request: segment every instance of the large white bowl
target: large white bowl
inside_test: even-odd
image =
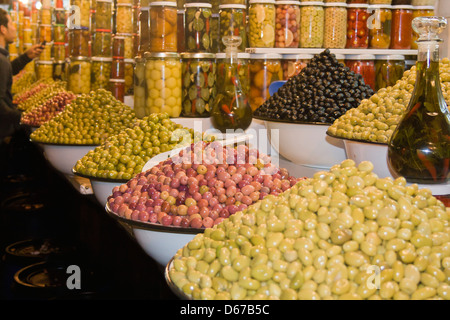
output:
[[[120,186],[123,184],[127,182],[125,181],[116,181],[110,180],[110,181],[93,178],[90,178],[91,185],[95,196],[100,205],[105,206],[107,202],[108,198],[112,193],[112,191],[116,186]]]
[[[78,160],[80,159],[90,151],[95,149],[98,146],[92,145],[93,146],[63,145],[40,143],[44,151],[44,155],[54,168],[66,175],[73,175],[72,169],[75,165]]]
[[[320,124],[301,124],[272,121],[265,121],[268,137],[273,148],[281,155],[294,163],[305,166],[328,169],[346,159],[346,155],[343,141],[329,136],[325,133],[330,125]]]

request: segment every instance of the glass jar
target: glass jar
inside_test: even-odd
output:
[[[182,78],[181,74],[182,67],[179,53],[146,53],[145,56],[146,60],[145,73],[147,90],[146,99],[146,114],[161,113],[167,112],[170,117],[179,117],[182,109]]]
[[[324,42],[323,46],[326,48],[336,48],[341,49],[345,48],[347,39],[347,4],[344,2],[328,3],[324,4],[324,14],[325,16],[324,21],[325,25],[324,38]]]
[[[124,59],[113,57],[111,68],[111,72],[110,79],[124,79],[125,77],[125,63]]]
[[[225,46],[222,41],[223,36],[240,36],[242,41],[239,50],[244,52],[247,47],[246,17],[246,6],[237,4],[223,4],[219,6],[219,32],[218,45],[221,53],[225,51]]]
[[[306,67],[313,57],[313,55],[307,54],[282,54],[282,58],[283,80],[287,80],[292,77],[298,75],[302,69]]]
[[[54,25],[53,28],[53,41],[58,42],[65,42],[65,25]]]
[[[72,24],[68,27],[71,28],[90,28],[90,10],[91,12],[90,4],[90,0],[70,0],[70,4],[71,6],[75,6],[79,8],[79,17],[74,19],[69,19],[70,23]],[[78,21],[79,25],[73,23],[77,23]],[[78,12],[74,12],[75,15]]]
[[[133,93],[134,70],[135,60],[133,59],[126,59],[124,60],[125,64],[125,74],[124,78],[125,82],[125,95],[132,95]]]
[[[113,43],[112,54],[113,58],[119,58],[124,59],[125,51],[125,39],[123,36],[119,36],[115,35],[113,38]]]
[[[23,32],[23,42],[26,43],[30,43],[34,42],[31,40],[33,39],[32,34],[32,30],[30,29],[24,29]]]
[[[392,6],[380,5],[374,5],[369,7],[369,11],[373,13],[370,17],[368,22],[370,26],[369,29],[369,47],[373,49],[389,49],[391,41],[392,14],[391,10]]]
[[[40,23],[44,25],[51,25],[52,21],[52,13],[50,8],[41,8],[40,11]]]
[[[412,4],[412,0],[392,0],[392,5],[410,5]]]
[[[91,90],[104,89],[109,89],[109,83],[111,72],[112,62],[112,58],[100,57],[91,57]]]
[[[64,42],[58,42],[60,43],[55,42],[53,45],[52,50],[53,48],[53,52],[52,56],[55,61],[64,61],[66,57],[66,46]]]
[[[250,77],[249,62],[250,54],[243,52],[237,52],[237,61],[238,65],[237,67],[240,81],[242,89],[244,94],[248,95],[250,88],[250,82],[249,84]],[[217,73],[216,76],[216,85],[219,86],[222,79],[225,79],[225,73],[226,53],[217,53],[216,56]]]
[[[130,4],[118,4],[116,7],[116,33],[132,33],[133,31],[133,18],[132,5]]]
[[[138,57],[135,59],[134,80],[134,110],[137,118],[141,119],[147,115],[146,110],[146,89],[147,91],[146,82],[146,59],[142,57]]]
[[[123,38],[124,45],[123,58],[126,59],[132,59],[135,57],[134,46],[133,38],[133,34],[116,34],[115,37],[119,37]]]
[[[370,15],[368,11],[368,5],[360,4],[348,4],[347,27],[347,39],[346,48],[365,49],[369,48],[369,29],[367,23],[367,21]]]
[[[375,61],[375,65],[376,83],[375,88],[377,92],[380,88],[385,88],[390,86],[394,86],[396,82],[402,78],[405,71],[405,56],[401,55],[384,55],[382,56],[377,56],[377,60]]]
[[[95,4],[95,8],[96,16],[95,21],[97,30],[98,29],[107,29],[111,30],[112,28],[112,15],[113,11],[112,6],[112,0],[97,0]]]
[[[434,0],[412,0],[411,3],[411,5],[416,6],[434,6],[436,1]]]
[[[391,43],[390,49],[410,49],[412,42],[412,36],[413,32],[412,25],[413,7],[405,5],[406,6],[392,6],[392,13],[393,17],[392,20]]]
[[[276,10],[275,47],[280,48],[298,48],[300,41],[300,1],[276,1]]]
[[[182,63],[182,105],[181,116],[186,117],[210,117],[210,107],[211,107],[216,95],[216,72],[215,55],[211,53],[181,53]]]
[[[111,57],[112,55],[111,46],[112,48],[112,37],[111,30],[105,29],[97,29],[93,35],[92,44],[92,56],[103,57]]]
[[[52,76],[54,80],[66,81],[66,75],[65,68],[66,64],[64,60],[62,61],[55,61],[53,64],[53,72]]]
[[[283,80],[283,71],[281,65],[282,54],[267,54],[250,54],[249,63],[250,67],[250,81],[249,102],[252,109],[254,111],[258,108],[270,97],[269,90],[270,84],[274,81]]]
[[[87,94],[90,92],[91,76],[91,64],[89,58],[81,57],[72,57],[68,63],[67,77],[68,81],[68,90],[76,94]]]
[[[368,3],[372,5],[372,4],[377,5],[381,4],[384,5],[390,5],[392,4],[392,0],[369,0]]]
[[[220,21],[219,14],[214,12],[211,16],[210,21],[210,25],[211,31],[210,29],[211,37],[210,35],[211,41],[211,52],[213,53],[217,53],[220,51],[219,48],[219,39],[221,42],[219,31],[220,33],[219,19]],[[247,35],[245,32],[245,37],[247,37]]]
[[[52,79],[53,75],[53,61],[45,61],[39,60],[37,61],[36,62],[36,76],[37,80],[46,79]]]
[[[140,6],[138,5],[133,5],[132,9],[133,15],[133,34],[138,34],[139,32],[139,26],[140,10]]]
[[[365,84],[370,86],[375,91],[375,56],[370,54],[363,54],[361,55],[346,55],[346,59],[345,63],[348,68],[355,73],[359,74],[363,77]]]
[[[88,28],[81,29],[77,29],[69,30],[69,56],[80,56],[89,57],[89,50],[90,32]]]
[[[55,24],[67,25],[66,24],[65,9],[54,9],[54,20]]]
[[[211,9],[212,5],[208,3],[187,3],[185,6],[185,44],[187,52],[211,52],[211,35],[210,20],[212,12]]]
[[[417,17],[425,17],[434,16],[435,14],[434,10],[434,6],[418,6],[413,8],[413,19]],[[413,29],[413,35],[411,45],[411,49],[418,49],[417,43],[416,42],[418,39],[418,35]]]
[[[152,52],[177,52],[177,2],[167,2],[159,1],[150,3],[150,23],[149,46],[149,50]]]
[[[48,61],[51,60],[52,56],[52,50],[53,44],[51,41],[50,43],[46,43],[42,52],[39,57],[40,60],[44,60]]]
[[[139,52],[142,54],[147,51],[149,51],[150,39],[150,18],[149,14],[150,8],[148,7],[141,7],[140,9],[139,22],[139,33],[140,37],[139,44]]]
[[[248,23],[248,43],[250,47],[259,48],[273,48],[275,44],[275,16],[276,18],[275,9],[275,0],[249,0]]]
[[[39,27],[39,40],[41,43],[45,41],[46,42],[51,42],[52,40],[52,26],[50,25],[45,25],[41,24]]]
[[[109,89],[110,91],[114,97],[116,99],[122,102],[124,102],[125,94],[125,80],[121,79],[110,79],[109,84]]]
[[[320,48],[323,46],[324,38],[324,11],[323,2],[316,2],[301,2],[301,12],[300,43],[300,47],[305,48]]]
[[[178,50],[177,51],[181,53],[185,51],[185,34],[184,15],[184,10],[178,10],[177,15],[177,46]]]

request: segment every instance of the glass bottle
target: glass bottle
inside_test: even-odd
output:
[[[419,35],[418,46],[419,52],[416,66],[417,72],[415,87],[405,114],[399,124],[394,131],[388,146],[388,164],[393,172],[404,177],[409,183],[430,184],[448,183],[450,179],[449,167],[450,155],[450,113],[441,90],[439,71],[439,44],[442,40],[437,36],[447,27],[447,19],[440,17],[418,17],[413,20],[413,28]]]
[[[223,134],[229,130],[246,130],[250,125],[252,121],[252,110],[249,104],[247,96],[244,93],[239,79],[238,70],[237,52],[242,40],[239,36],[227,36],[222,39],[226,47],[226,52],[225,73],[223,79],[219,78],[217,82],[218,91],[211,110],[211,121],[214,128],[220,130]]]

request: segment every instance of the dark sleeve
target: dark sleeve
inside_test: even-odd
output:
[[[11,62],[13,75],[15,75],[19,73],[28,63],[32,61],[33,60],[29,58],[26,53],[24,53],[17,58]]]
[[[9,73],[4,71],[9,70],[9,66],[1,65],[7,61],[3,59],[0,59],[0,138],[2,138],[10,135],[19,127],[21,115],[20,111],[13,106],[11,101],[6,92],[7,88]]]

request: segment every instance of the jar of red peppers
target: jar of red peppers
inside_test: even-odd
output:
[[[121,79],[125,80],[125,63],[124,59],[114,57],[112,61],[111,70],[111,79]]]
[[[412,28],[413,10],[413,6],[405,5],[401,5],[397,6],[392,6],[392,15],[391,44],[390,49],[411,49],[413,29]]]
[[[110,79],[110,90],[113,96],[118,100],[122,102],[124,102],[125,92],[125,80],[123,79]]]
[[[348,4],[347,21],[347,39],[346,48],[365,49],[369,48],[369,30],[367,22],[370,15],[367,4]]]
[[[346,59],[345,63],[348,68],[355,73],[359,74],[363,77],[365,84],[369,85],[375,91],[375,56],[368,54],[363,54],[361,55],[346,55]]]
[[[389,49],[391,41],[392,13],[391,9],[392,7],[388,5],[372,5],[369,9],[372,14],[369,20],[370,39],[370,43],[369,47],[373,49]]]
[[[112,57],[115,58],[120,58],[124,59],[125,51],[125,39],[123,36],[119,36],[115,35],[113,39],[113,48]]]

